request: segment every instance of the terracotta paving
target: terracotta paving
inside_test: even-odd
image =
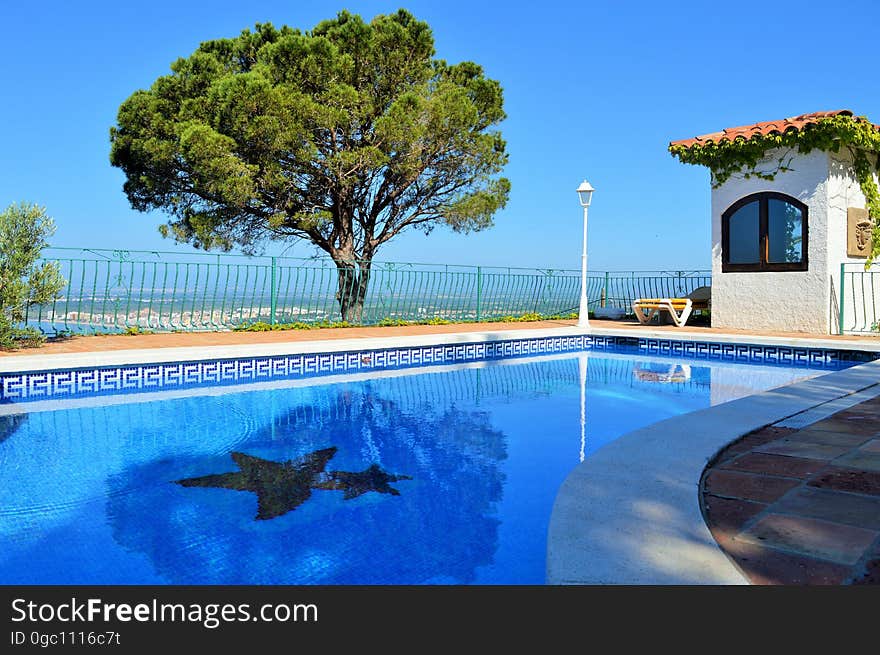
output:
[[[48,342],[38,348],[21,349],[13,351],[0,351],[0,357],[108,351],[170,347],[196,347],[218,345],[243,345],[381,337],[398,337],[431,334],[558,328],[576,325],[576,320],[547,320],[530,322],[501,323],[497,322],[460,324],[371,327],[331,328],[305,330],[283,330],[260,332],[185,332],[126,335],[79,336]]]
[[[557,328],[576,326],[577,320],[563,319],[528,322],[501,323],[497,322],[439,325],[415,325],[407,326],[334,328],[307,330],[284,330],[265,332],[191,332],[126,335],[76,336],[47,343],[38,348],[25,348],[13,351],[0,351],[0,358],[32,355],[97,352],[168,347],[197,347],[202,346],[256,344],[379,337],[397,337],[432,334]],[[799,332],[776,332],[723,329],[691,324],[682,329],[669,325],[644,326],[633,320],[593,320],[589,321],[592,327],[613,329],[623,334],[631,333],[634,338],[641,332],[667,332],[671,335],[682,332],[705,334],[706,338],[721,334],[783,337],[795,339],[814,339],[819,338],[836,340],[878,342],[878,337],[859,335],[815,335]]]
[[[813,585],[880,584],[880,396],[837,413],[799,430],[767,426],[729,445],[705,471],[701,485],[702,509],[713,537],[753,584]]]

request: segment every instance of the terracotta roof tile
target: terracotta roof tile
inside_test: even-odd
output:
[[[740,137],[747,139],[757,135],[766,136],[773,134],[781,134],[791,129],[799,130],[809,125],[817,123],[819,119],[836,116],[853,116],[853,111],[845,110],[823,111],[804,114],[794,117],[771,121],[761,122],[749,125],[724,129],[722,131],[681,140],[671,142],[669,146],[683,146],[687,148],[699,144],[710,142],[718,143],[725,140],[732,141]],[[879,130],[880,126],[874,126]]]

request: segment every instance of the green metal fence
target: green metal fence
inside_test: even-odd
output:
[[[591,273],[588,294],[592,307],[594,299],[605,306],[621,308],[630,313],[633,300],[640,298],[665,298],[684,297],[697,288],[703,286],[711,286],[711,270],[680,270],[678,271],[640,271]],[[597,277],[602,279],[597,285]]]
[[[250,323],[333,322],[342,321],[337,295],[339,274],[332,260],[149,251],[63,248],[46,248],[44,259],[58,262],[68,284],[53,304],[29,307],[28,323],[46,332],[118,332],[133,328],[158,331],[223,330]],[[368,325],[391,321],[485,321],[526,314],[564,315],[577,311],[580,292],[580,271],[564,270],[374,262],[359,324]],[[704,271],[592,273],[588,276],[588,295],[591,307],[602,305],[629,308],[634,298],[649,296],[680,296],[710,281],[709,273]]]
[[[831,289],[832,305],[832,325],[836,324],[838,334],[877,334],[880,329],[880,266],[865,269],[864,263],[841,263],[837,285],[832,277]]]

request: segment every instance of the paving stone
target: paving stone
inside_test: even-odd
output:
[[[708,494],[703,494],[703,506],[707,520],[707,524],[711,531],[718,530],[728,534],[734,535],[741,531],[746,522],[766,508],[766,504],[739,499],[725,498]]]
[[[738,560],[758,556],[764,548],[762,545],[742,540],[736,538],[739,533],[733,533],[716,528],[709,530],[717,543],[721,548],[729,557],[733,557]]]
[[[814,487],[880,496],[880,473],[871,471],[865,471],[834,466],[828,466],[807,482],[809,486]]]
[[[730,554],[753,585],[841,585],[852,575],[852,570],[849,566],[792,553],[787,553],[768,547],[749,544],[751,548],[732,548]]]
[[[880,404],[869,406],[863,403],[833,415],[829,418],[848,420],[875,420],[880,418]]]
[[[752,447],[760,445],[785,437],[798,430],[791,428],[768,426],[763,428],[748,434],[737,442],[738,444],[747,445]]]
[[[864,571],[859,574],[856,574],[851,581],[851,584],[856,585],[880,585],[880,558],[876,558],[868,561],[864,567]]]
[[[852,448],[845,446],[837,446],[804,442],[792,441],[788,439],[782,439],[754,448],[756,452],[790,456],[825,461],[829,461],[847,452]]]
[[[880,404],[872,405],[865,403],[846,408],[830,416],[825,417],[823,420],[835,420],[855,422],[871,422],[880,417]]]
[[[859,450],[869,452],[880,452],[880,439],[874,439],[867,442],[860,447]]]
[[[880,414],[880,396],[879,396],[846,409],[845,412],[869,412],[867,413],[875,412]]]
[[[880,497],[866,497],[838,491],[832,491],[809,487],[803,487],[789,493],[772,505],[772,511],[809,517],[880,531]]]
[[[857,585],[880,585],[880,541],[874,543],[874,545],[867,553],[860,566],[856,566],[851,577],[850,584]]]
[[[717,455],[712,467],[719,467],[746,452],[750,452],[750,448],[742,448],[738,449],[733,446],[731,446],[721,451],[718,455]]]
[[[705,485],[706,492],[713,495],[767,503],[774,501],[796,486],[800,484],[799,480],[794,479],[723,470],[712,470],[706,478]]]
[[[770,513],[762,517],[737,539],[758,543],[770,548],[784,549],[812,557],[829,560],[841,564],[853,565],[858,561],[880,533],[860,528],[817,519]]]
[[[759,453],[748,453],[724,463],[721,468],[740,471],[765,474],[803,479],[819,471],[825,464],[821,461],[778,455]]]
[[[761,429],[748,434],[730,445],[718,456],[718,463],[724,462],[738,455],[749,452],[756,447],[777,440],[797,431],[791,428],[783,428],[770,426]]]
[[[809,428],[813,430],[819,430],[869,436],[874,434],[878,431],[878,427],[875,421],[862,418],[839,418],[839,414],[811,424]]]
[[[842,432],[821,430],[810,427],[801,430],[796,433],[789,436],[787,440],[791,442],[807,442],[848,447],[856,447],[870,440],[870,436],[862,434],[853,434]]]
[[[861,450],[857,450],[844,455],[833,461],[835,465],[875,472],[880,472],[880,452],[873,452]]]

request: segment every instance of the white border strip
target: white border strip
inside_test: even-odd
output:
[[[585,335],[589,336],[748,345],[785,346],[794,348],[880,352],[880,338],[876,343],[869,341],[779,337],[755,335],[711,334],[692,332],[674,332],[643,329],[579,328],[575,326],[535,329],[508,329],[386,337],[365,337],[349,339],[323,339],[262,344],[224,345],[196,347],[166,347],[98,352],[0,357],[0,373],[134,365],[318,353],[327,353],[409,347]]]
[[[569,474],[557,494],[548,531],[547,584],[639,584],[672,585],[709,584],[748,584],[746,579],[715,542],[704,521],[700,507],[699,484],[704,468],[727,444],[745,434],[822,404],[876,385],[880,379],[880,359],[656,423],[620,437],[594,453]]]
[[[600,349],[583,351],[569,351],[536,356],[496,358],[449,364],[429,365],[424,364],[401,368],[381,369],[360,373],[345,373],[288,379],[283,378],[269,381],[245,381],[239,384],[212,385],[172,388],[155,391],[121,392],[117,394],[102,394],[73,397],[63,396],[48,399],[0,404],[0,416],[114,405],[133,404],[192,397],[213,396],[260,391],[339,384],[369,380],[437,373],[468,369],[482,369],[495,366],[508,366],[576,358],[583,354],[610,360],[625,360],[636,359],[639,363],[669,364],[670,357],[651,353],[618,353]],[[714,368],[752,366],[748,363],[726,360],[702,360],[694,366],[706,365]],[[803,368],[823,376],[822,369]]]
[[[766,335],[754,335],[688,332],[684,330],[680,332],[653,330],[648,327],[636,328],[590,328],[590,335],[640,338],[679,341],[691,341],[713,343],[725,343],[741,345],[782,346],[798,348],[836,350],[850,350],[870,352],[880,352],[880,338],[875,340],[835,339],[808,336],[800,337],[786,337]]]
[[[164,347],[147,349],[27,356],[0,357],[0,373],[10,372],[35,371],[91,367],[126,366],[144,364],[170,363],[318,353],[332,353],[344,351],[357,351],[424,346],[433,346],[477,342],[485,342],[583,335],[588,332],[575,327],[558,328],[446,333],[390,337],[369,337],[349,339],[333,339],[240,345],[221,345],[198,347]]]
[[[113,405],[135,404],[193,397],[218,396],[230,394],[245,393],[359,382],[368,380],[415,376],[469,369],[481,369],[497,366],[509,366],[574,358],[579,355],[575,351],[536,356],[490,359],[451,364],[433,365],[419,365],[396,369],[382,369],[360,373],[347,373],[278,380],[225,385],[210,385],[134,393],[109,394],[13,403],[0,404],[0,416],[55,411]]]

